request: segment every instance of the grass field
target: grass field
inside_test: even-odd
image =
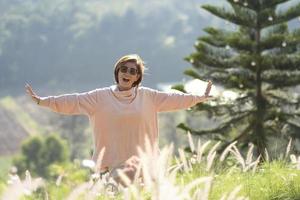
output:
[[[75,163],[69,163],[63,166],[55,165],[51,167],[52,177],[48,180],[43,180],[43,183],[33,186],[36,179],[27,174],[22,183],[27,192],[23,195],[22,199],[30,200],[43,199],[121,199],[149,199],[163,200],[167,199],[178,200],[186,199],[193,200],[240,200],[244,199],[255,200],[295,200],[300,199],[300,157],[287,153],[285,157],[278,160],[260,162],[260,158],[254,158],[251,147],[245,156],[240,153],[234,144],[230,145],[221,155],[217,155],[216,151],[218,143],[209,146],[207,142],[198,146],[193,156],[179,149],[179,157],[174,157],[171,146],[162,149],[161,154],[153,160],[149,153],[141,155],[144,181],[143,185],[137,180],[127,188],[120,187],[118,192],[111,191],[113,187],[104,180],[92,181],[94,176],[91,169],[85,168],[78,161]],[[4,181],[2,186],[2,195],[7,191],[3,189]],[[14,187],[13,183],[7,187]]]
[[[11,166],[11,164],[12,158],[9,156],[2,156],[4,157],[0,157],[0,180],[6,180],[7,178],[8,173]]]
[[[4,157],[0,157],[0,194],[2,193],[6,186],[6,182],[8,178],[8,174],[11,166],[11,157],[3,156]]]

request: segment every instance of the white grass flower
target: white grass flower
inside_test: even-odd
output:
[[[18,175],[13,175],[9,174],[9,178],[13,183],[18,182],[20,182],[20,179]]]
[[[215,151],[216,153],[216,150],[221,143],[220,141],[218,142],[213,146],[209,152],[207,157],[211,157],[211,156]]]
[[[187,163],[190,171],[194,170],[193,169],[193,166],[191,160],[192,159],[187,159]]]
[[[216,151],[214,151],[211,155],[210,153],[208,157],[207,158],[207,162],[206,171],[210,171],[212,165],[216,155]]]
[[[212,186],[213,178],[214,177],[209,177],[205,180],[205,184],[204,189],[202,194],[202,198],[199,200],[208,200],[209,198],[209,194]]]
[[[226,200],[228,194],[226,193],[224,194],[223,194],[220,200]]]
[[[10,185],[14,184],[13,183],[13,181],[11,180],[7,180],[7,184]]]
[[[293,154],[291,154],[290,157],[290,159],[293,164],[297,163],[297,159],[295,155]]]
[[[197,162],[200,163],[201,163],[202,157],[204,152],[206,148],[211,142],[210,140],[206,142],[202,145],[201,144],[200,139],[198,140],[197,153]]]
[[[169,177],[168,177],[171,182],[175,182],[176,180],[176,176],[178,172],[182,166],[178,165],[176,165],[174,169],[173,167],[172,170],[169,170]]]
[[[190,171],[190,167],[188,165],[185,153],[184,152],[182,149],[178,149],[179,154],[181,162],[182,162],[184,171],[186,172]]]
[[[207,164],[206,171],[210,171],[212,165],[216,155],[216,150],[220,144],[221,143],[220,141],[214,145],[209,152],[207,156]]]
[[[289,142],[286,149],[285,158],[287,158],[289,154],[291,149],[292,139],[291,137],[289,140]]]
[[[64,174],[60,174],[56,180],[55,184],[57,185],[55,186],[60,186],[62,181],[62,179],[64,176]]]
[[[85,182],[85,183],[80,184],[80,185],[73,189],[71,193],[70,193],[66,199],[67,200],[72,200],[77,199],[80,195],[84,194],[88,191],[89,185],[89,184]]]
[[[116,172],[118,176],[119,178],[120,176],[120,178],[125,185],[127,186],[131,185],[131,181],[128,177],[122,170],[118,169],[117,168]]]
[[[268,162],[270,161],[269,154],[266,148],[265,149],[265,161]]]
[[[234,144],[233,146],[233,150],[229,150],[232,152],[236,159],[242,166],[243,171],[245,170],[246,166],[245,161],[243,157],[236,146]]]
[[[250,146],[247,152],[246,163],[247,165],[251,163],[252,163],[253,157],[254,144],[252,143],[250,143],[249,146]]]
[[[100,177],[99,173],[93,173],[91,176],[92,179],[99,179]]]
[[[142,166],[140,165],[137,166],[136,174],[134,176],[133,184],[136,185],[138,185],[140,182],[140,180],[142,172]]]
[[[16,166],[12,166],[10,169],[10,173],[15,174],[19,171],[18,170]]]
[[[297,162],[296,169],[300,169],[300,156],[298,156]]]
[[[180,198],[178,199],[191,199],[190,197],[190,193],[192,189],[193,189],[197,186],[201,184],[205,184],[206,188],[203,190],[207,192],[207,194],[202,193],[202,195],[201,199],[206,200],[208,199],[209,190],[211,183],[212,177],[204,177],[202,178],[198,178],[194,180],[190,183],[185,186],[184,186],[183,190],[180,195]]]
[[[225,149],[222,153],[220,157],[220,160],[221,162],[224,161],[227,155],[230,151],[232,148],[232,146],[236,144],[238,142],[236,141],[233,142],[225,148]]]
[[[261,158],[261,155],[259,155],[257,159],[255,159],[257,160],[252,163],[254,163],[252,168],[252,166],[251,165],[252,169],[252,171],[253,175],[256,171],[256,170]]]
[[[96,164],[93,160],[88,159],[84,159],[82,162],[82,166],[85,167],[92,169],[94,169]]]
[[[295,169],[300,169],[300,156],[297,157],[293,154],[291,154],[290,157],[291,163],[297,168]]]
[[[146,188],[151,188],[153,184],[153,182],[149,166],[143,161],[145,160],[141,159],[142,161],[142,174],[144,183]]]
[[[180,200],[179,193],[180,192],[179,187],[175,186],[174,183],[170,182],[166,177],[161,177],[161,178],[160,182],[156,184],[154,190],[150,193],[152,193],[152,198],[150,198],[154,200],[169,199]]]
[[[21,180],[17,175],[13,175],[9,174],[10,179],[9,180],[11,181],[11,185],[9,185],[2,194],[2,199],[15,199],[13,200],[21,199],[23,194],[28,196],[32,194],[32,192],[36,190],[36,189],[44,184],[43,180],[41,178],[37,178],[33,179],[32,178],[28,170],[26,173],[25,171],[25,179],[23,180]]]
[[[26,188],[23,189],[23,194],[26,196],[30,196],[32,193],[32,191]]]
[[[191,134],[189,130],[187,133],[188,137],[189,145],[192,153],[196,152],[195,151],[195,147]]]
[[[25,180],[31,183],[31,175],[28,169],[27,171],[26,169],[25,174]]]
[[[169,163],[171,156],[173,147],[171,146],[168,148],[163,148],[159,155],[155,155],[156,160],[153,160],[153,155],[151,155],[151,151],[148,150],[149,153],[142,152],[139,147],[139,155],[141,159],[143,175],[144,182],[146,191],[150,193],[151,199],[155,200],[166,199],[171,199],[180,200],[179,195],[179,191],[178,186],[175,185],[176,176],[176,172],[178,171],[181,162],[185,162],[186,158],[184,154],[183,150],[179,150],[181,156],[180,161],[177,161],[179,164],[172,166],[173,171],[170,171]],[[188,167],[187,163],[185,167]],[[138,187],[135,184],[134,187]],[[142,197],[139,199],[143,199]],[[139,198],[134,198],[137,199]]]
[[[105,148],[106,147],[102,148],[97,158],[96,164],[94,170],[96,173],[100,173],[101,168],[100,170],[100,168],[102,164],[103,157],[105,152]]]
[[[197,162],[197,155],[193,154],[195,155],[192,155],[191,159],[190,157],[190,163],[192,164],[196,164]]]
[[[158,144],[151,145],[149,139],[145,144],[145,150],[139,147],[138,150],[140,160],[140,164],[137,168],[133,180],[126,175],[126,172],[121,169],[117,169],[116,173],[126,187],[117,184],[115,178],[109,174],[101,179],[99,173],[96,172],[96,168],[101,166],[102,159],[104,154],[104,149],[99,154],[97,164],[89,161],[91,160],[82,161],[82,166],[95,169],[95,173],[91,175],[90,181],[81,184],[74,188],[72,192],[64,199],[70,200],[76,199],[79,197],[85,199],[98,199],[100,195],[104,195],[106,199],[115,199],[117,191],[121,198],[125,200],[141,200],[146,199],[142,191],[147,193],[152,200],[162,200],[166,199],[179,200],[208,200],[212,189],[213,179],[218,175],[205,177],[196,178],[188,183],[184,176],[178,177],[178,173],[182,168],[185,174],[194,176],[193,168],[195,160],[200,163],[206,149],[209,145],[211,141],[208,141],[203,144],[198,140],[196,154],[189,159],[183,149],[178,149],[179,154],[179,158],[175,158],[176,164],[171,165],[172,154],[173,150],[173,145],[161,149],[158,155],[157,150]],[[251,171],[255,173],[262,154],[254,162],[253,153],[254,145],[250,143],[247,153],[246,160],[236,146],[236,141],[226,147],[219,158],[220,162],[224,161],[229,153],[235,157],[237,165],[229,169],[227,176],[236,172],[236,167],[242,168],[243,172]],[[31,177],[29,170],[25,174],[25,180],[21,181],[17,175],[11,175],[8,181],[11,191],[3,193],[6,199],[19,199],[23,195],[31,195],[38,185],[37,180]],[[206,159],[206,171],[211,171],[213,164],[216,160],[217,150],[221,142],[218,142],[209,150]],[[222,195],[221,200],[249,200],[248,197],[239,196],[242,187],[241,185],[236,187],[230,192]],[[291,139],[285,152],[286,157],[289,156],[292,164],[298,169],[300,169],[300,157],[289,153],[291,148]],[[191,135],[188,135],[191,149],[195,153],[195,147]],[[281,176],[281,178],[287,181],[297,175],[295,172],[287,177]],[[57,186],[61,185],[61,180],[64,174],[61,174],[56,181]],[[90,186],[92,178],[95,179],[92,186]],[[266,149],[264,154],[268,157]],[[110,191],[109,186],[113,186]],[[112,190],[115,186],[117,190]],[[17,192],[21,193],[20,196]]]
[[[238,192],[241,190],[242,186],[238,186],[230,193],[229,194],[229,195],[227,199],[228,200],[235,200],[236,197],[237,199]]]
[[[42,183],[39,183],[43,180],[40,178],[40,179],[38,178],[34,180],[34,183],[33,181],[30,173],[27,169],[25,172],[25,179],[22,183],[24,189],[25,195],[31,195],[32,193],[32,191],[36,190],[36,188]]]
[[[91,180],[88,182],[86,183],[88,184],[87,189],[88,193],[85,194],[87,195],[86,199],[92,199],[97,196],[101,196],[100,195],[105,193],[105,188],[106,180],[98,179],[96,179],[96,181]]]

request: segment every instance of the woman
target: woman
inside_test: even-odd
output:
[[[105,150],[102,159],[101,166],[97,166],[103,171],[109,171],[121,163],[125,163],[125,168],[128,167],[126,174],[132,178],[136,164],[138,163],[138,155],[137,146],[145,150],[145,138],[148,138],[153,148],[157,144],[158,138],[158,125],[157,112],[169,111],[188,108],[198,103],[203,102],[209,99],[209,94],[212,84],[209,80],[205,94],[202,96],[180,93],[176,93],[162,92],[145,87],[140,86],[144,74],[145,68],[143,61],[137,54],[123,56],[116,62],[114,70],[114,77],[117,84],[112,86],[98,89],[83,93],[68,94],[57,96],[39,97],[32,89],[30,85],[26,84],[26,91],[37,104],[41,106],[47,107],[56,112],[66,114],[84,114],[88,116],[94,132],[94,153],[92,159],[96,162],[101,150]]]

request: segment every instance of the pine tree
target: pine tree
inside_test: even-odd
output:
[[[182,123],[178,126],[196,135],[211,134],[220,138],[226,138],[225,144],[238,140],[242,147],[246,147],[249,142],[253,143],[256,147],[257,153],[263,155],[268,145],[268,137],[292,137],[300,138],[300,124],[299,95],[295,93],[294,87],[300,84],[300,29],[289,29],[288,22],[294,19],[300,20],[300,2],[286,9],[280,9],[284,3],[290,0],[227,0],[229,6],[223,8],[210,5],[203,5],[202,8],[214,15],[226,21],[225,28],[208,27],[204,29],[205,35],[198,38],[195,44],[196,51],[185,59],[194,67],[185,71],[185,75],[204,80],[211,79],[216,84],[221,84],[226,89],[231,90],[240,95],[233,101],[223,101],[219,99],[216,104],[201,104],[196,107],[197,110],[205,110],[214,116],[222,119],[221,123],[215,128],[207,130],[192,130]],[[229,30],[226,26],[233,25],[235,30]],[[238,130],[234,136],[231,135],[233,129]]]

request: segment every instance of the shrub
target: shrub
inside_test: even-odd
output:
[[[33,174],[44,177],[48,177],[48,167],[52,164],[57,163],[61,163],[65,162],[69,160],[69,149],[68,149],[65,141],[55,134],[51,134],[44,138],[40,136],[34,136],[27,139],[22,145],[21,150],[21,154],[14,158],[13,163],[18,169],[18,174],[22,176],[27,169]]]

